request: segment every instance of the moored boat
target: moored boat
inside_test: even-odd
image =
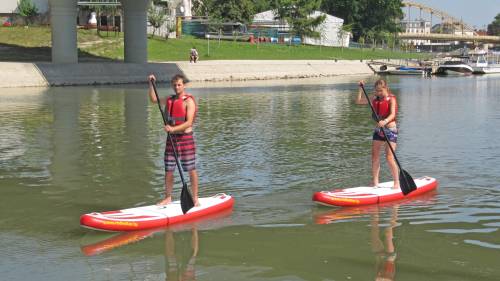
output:
[[[473,73],[473,68],[465,62],[460,60],[449,60],[451,61],[446,61],[442,64],[438,66],[436,71],[435,74],[440,75],[469,75]]]
[[[500,64],[488,64],[488,66],[482,68],[482,73],[486,74],[499,73],[500,73]]]
[[[500,73],[500,63],[498,63],[498,61],[494,62],[493,60],[489,61],[487,57],[483,55],[476,57],[475,61],[469,64],[472,68],[474,74],[485,74],[496,73]]]
[[[400,67],[393,68],[389,68],[385,67],[385,68],[381,67],[377,74],[384,75],[418,75],[422,76],[426,75],[429,71],[430,69],[425,68],[421,67],[416,67],[398,66]]]

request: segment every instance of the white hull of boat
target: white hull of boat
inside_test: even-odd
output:
[[[496,65],[491,65],[480,67],[473,67],[474,73],[481,74],[487,74],[500,73],[500,64]]]
[[[463,64],[459,64],[461,65],[442,65],[437,68],[436,73],[436,74],[441,75],[469,75],[473,73],[473,69],[469,65]]]

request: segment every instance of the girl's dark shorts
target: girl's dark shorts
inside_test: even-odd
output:
[[[390,142],[397,143],[398,134],[398,130],[396,127],[393,127],[389,128],[375,128],[372,139],[375,141],[385,141],[384,135],[383,135],[382,130],[384,130],[383,132],[384,132]]]

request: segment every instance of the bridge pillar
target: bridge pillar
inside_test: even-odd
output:
[[[78,63],[77,40],[76,24],[77,10],[77,0],[49,0],[50,10],[51,31],[52,49],[51,47],[52,61],[54,63]]]
[[[150,0],[121,0],[124,13],[124,58],[125,62],[134,63],[147,63],[147,8]]]

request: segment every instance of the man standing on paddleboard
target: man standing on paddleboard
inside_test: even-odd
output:
[[[385,143],[384,132],[394,152],[396,150],[398,133],[396,121],[397,109],[397,102],[396,98],[390,91],[386,81],[382,79],[380,79],[375,82],[374,89],[374,95],[371,101],[373,109],[379,118],[379,122],[374,118],[377,123],[372,138],[372,185],[376,188],[379,184],[380,162],[380,153],[382,148],[385,147],[386,158],[392,175],[394,180],[394,184],[393,188],[398,189],[400,188],[400,184],[398,174],[398,167],[393,154]],[[359,84],[360,88],[355,103],[358,104],[367,104],[366,98],[363,97],[362,93],[364,85],[364,81],[360,81]]]
[[[170,134],[171,138],[167,138],[166,144],[164,161],[165,165],[165,185],[166,191],[164,200],[160,201],[158,205],[165,205],[172,202],[173,178],[173,173],[176,167],[176,162],[173,147],[175,147],[177,155],[181,164],[183,170],[189,173],[194,206],[199,206],[198,197],[198,177],[195,165],[196,159],[196,148],[193,133],[193,125],[197,109],[195,101],[193,96],[185,92],[185,85],[187,80],[183,75],[177,74],[171,80],[171,86],[175,94],[168,97],[160,104],[165,104],[165,112],[167,115],[168,123],[164,126],[164,130]],[[157,78],[153,75],[148,76],[149,88],[148,94],[152,103],[158,103],[154,90],[153,83]]]

